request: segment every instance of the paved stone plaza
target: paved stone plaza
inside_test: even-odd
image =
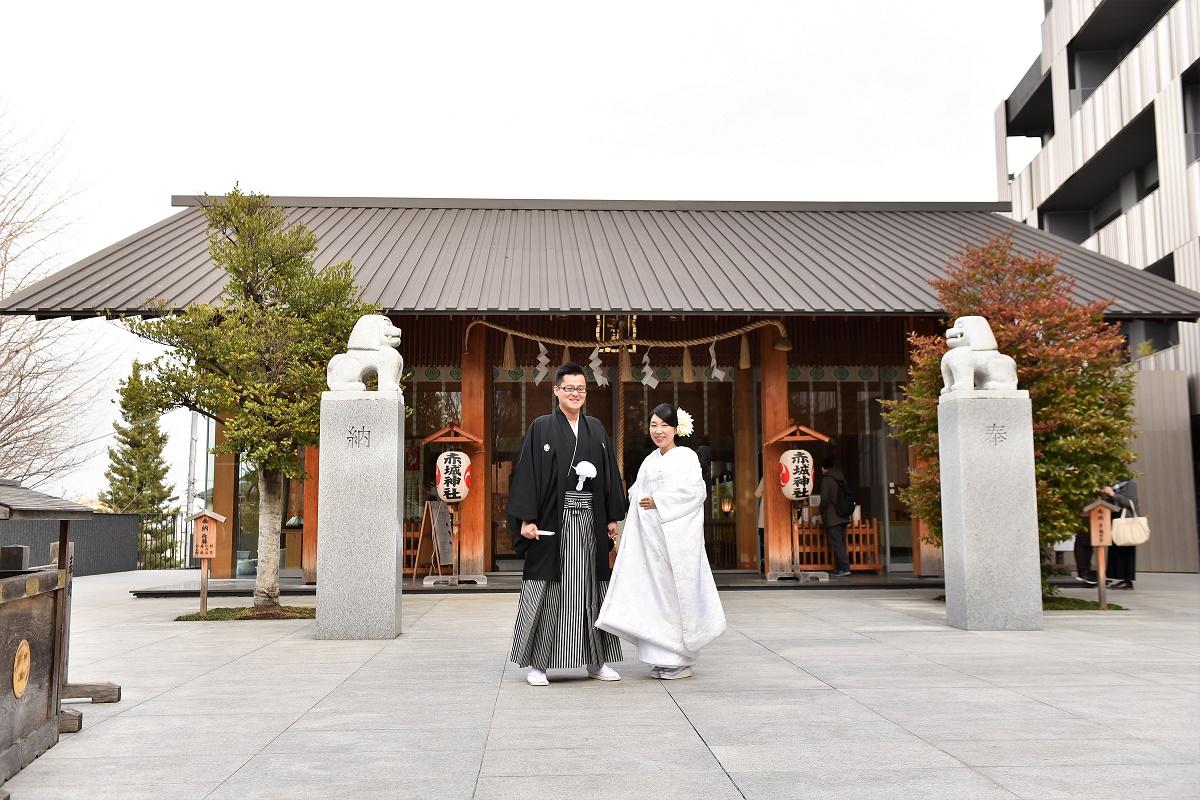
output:
[[[616,800],[623,798],[1137,798],[1200,797],[1200,575],[1142,575],[1135,592],[1113,592],[1129,613],[1061,612],[1047,614],[1045,632],[979,633],[947,628],[937,591],[735,591],[722,593],[731,629],[704,651],[694,678],[660,683],[634,660],[618,665],[624,680],[607,684],[552,670],[550,687],[533,688],[506,659],[516,594],[414,595],[404,600],[405,635],[393,641],[317,641],[313,622],[176,623],[172,617],[196,609],[193,599],[133,599],[129,589],[164,582],[164,573],[127,573],[76,579],[71,664],[74,681],[111,680],[124,686],[121,704],[84,706],[84,730],[63,740],[3,787],[17,800],[192,798],[558,798]]]

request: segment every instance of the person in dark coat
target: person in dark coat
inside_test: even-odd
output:
[[[1090,586],[1098,585],[1096,573],[1091,567],[1094,549],[1091,543],[1091,534],[1090,529],[1077,532],[1074,542],[1073,551],[1077,575],[1075,579]]]
[[[547,685],[547,669],[586,667],[590,678],[613,681],[621,677],[608,663],[622,660],[619,638],[594,626],[611,574],[609,556],[618,521],[625,519],[627,502],[611,438],[599,420],[581,413],[588,387],[582,366],[570,361],[557,369],[553,391],[559,404],[554,413],[537,418],[528,429],[511,480],[507,509],[516,552],[524,557],[523,580],[510,660],[531,669],[526,680],[532,685]]]
[[[1120,546],[1113,544],[1108,550],[1107,577],[1115,581],[1110,588],[1132,590],[1136,574],[1136,546]],[[1138,502],[1138,490],[1134,480],[1125,480],[1103,487],[1102,491],[1112,503],[1120,507],[1123,511],[1127,509],[1130,516],[1139,514],[1135,509]],[[1114,519],[1119,516],[1121,512],[1114,512]]]
[[[835,569],[831,574],[842,578],[851,574],[846,543],[846,526],[851,520],[838,514],[836,507],[839,484],[845,480],[841,470],[836,467],[836,461],[833,454],[828,454],[821,463],[822,475],[820,485],[820,509],[821,519],[835,557]]]

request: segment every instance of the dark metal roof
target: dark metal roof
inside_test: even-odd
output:
[[[327,198],[276,198],[274,202],[316,232],[321,244],[318,267],[352,259],[366,300],[398,313],[637,313],[934,315],[941,312],[928,280],[941,275],[948,260],[965,246],[1010,230],[1019,251],[1061,253],[1060,268],[1077,276],[1076,294],[1083,300],[1116,298],[1110,316],[1193,320],[1200,317],[1200,295],[998,214],[1007,204],[690,202]],[[150,298],[163,298],[176,307],[217,300],[225,279],[208,258],[204,217],[194,197],[174,197],[174,203],[190,207],[0,302],[0,313],[63,316],[136,314]]]
[[[0,479],[0,519],[52,519],[57,520],[91,518],[95,512],[91,508],[22,487],[16,480]]]

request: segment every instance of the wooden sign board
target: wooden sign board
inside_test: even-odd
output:
[[[1090,524],[1091,544],[1095,547],[1106,547],[1112,545],[1111,513],[1107,509],[1097,508],[1090,513]]]
[[[1097,500],[1085,507],[1084,512],[1088,520],[1092,547],[1106,547],[1112,545],[1112,531],[1111,524],[1112,512],[1117,507],[1102,500]]]
[[[441,566],[453,565],[454,561],[453,536],[453,522],[450,508],[444,501],[430,501],[432,516],[432,529],[438,561]]]
[[[217,528],[217,521],[207,515],[201,515],[195,521],[193,537],[193,559],[210,559],[216,557]]]

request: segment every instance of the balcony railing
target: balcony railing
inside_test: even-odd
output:
[[[1200,132],[1186,132],[1185,139],[1187,162],[1189,164],[1193,163],[1200,159]]]
[[[1175,345],[1147,356],[1138,358],[1133,361],[1134,368],[1139,371],[1183,370],[1182,350],[1179,345]]]
[[[1069,96],[1070,108],[1070,113],[1074,114],[1091,95],[1095,92],[1098,87],[1084,87],[1070,90]]]

